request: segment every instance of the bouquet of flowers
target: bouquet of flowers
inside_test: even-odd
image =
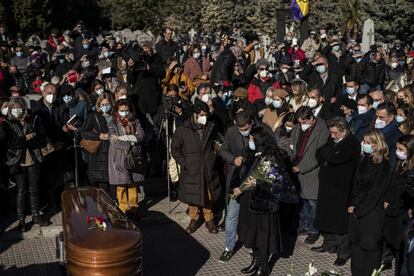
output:
[[[252,188],[251,181],[259,181],[264,184],[268,184],[269,189],[275,198],[279,201],[290,203],[294,203],[298,201],[298,196],[296,192],[296,188],[290,178],[285,169],[284,169],[278,165],[278,162],[272,160],[272,156],[267,155],[263,156],[259,153],[260,154],[256,154],[256,159],[254,162],[246,180],[241,184],[239,188],[242,193],[247,190]],[[234,194],[230,197],[233,199],[237,199],[237,195]]]
[[[95,229],[99,229],[100,230],[105,231],[107,226],[105,222],[105,219],[101,216],[91,216],[93,217],[87,216],[86,221],[89,226],[89,230]]]

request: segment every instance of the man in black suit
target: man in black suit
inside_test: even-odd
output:
[[[314,116],[322,119],[326,121],[326,120],[331,119],[333,115],[330,105],[325,102],[324,98],[321,94],[321,91],[317,88],[315,88],[308,92],[309,101],[308,102],[308,106],[312,108],[312,113],[313,111]]]

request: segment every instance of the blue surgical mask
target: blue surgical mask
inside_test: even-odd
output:
[[[357,58],[355,59],[357,63],[360,63],[362,60],[362,58]]]
[[[396,118],[397,123],[401,123],[405,121],[407,119],[403,116],[397,115]]]
[[[83,48],[86,49],[90,48],[89,47],[89,44],[83,44]]]
[[[254,141],[249,141],[249,148],[250,150],[255,151],[256,150],[256,146]]]
[[[59,63],[62,64],[65,62],[65,59],[59,59]]]
[[[67,104],[73,101],[73,96],[67,95],[66,94],[63,98],[63,101]]]
[[[320,74],[324,74],[326,72],[326,68],[325,65],[319,65],[316,67],[316,71]]]
[[[118,111],[119,115],[123,118],[127,117],[129,115],[129,111]]]
[[[274,108],[278,109],[282,107],[282,101],[278,100],[273,100],[272,104]]]
[[[248,129],[244,131],[240,131],[239,129],[239,131],[242,135],[242,136],[246,137],[249,136],[250,132],[250,129]]]
[[[103,113],[107,113],[105,114],[109,113],[112,107],[109,105],[102,105],[101,107],[100,105],[100,109]]]
[[[362,151],[367,154],[372,154],[374,150],[373,149],[372,145],[363,143],[361,146],[362,147]]]
[[[346,87],[346,91],[348,95],[351,95],[355,93],[355,88],[353,87]]]
[[[17,51],[16,54],[17,57],[22,57],[23,56],[23,52],[21,51]]]
[[[374,101],[373,104],[373,108],[376,109],[377,109],[377,108],[380,103],[379,101]]]

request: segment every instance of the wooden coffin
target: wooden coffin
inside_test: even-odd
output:
[[[62,218],[65,250],[66,254],[66,270],[68,275],[78,276],[129,275],[142,275],[142,235],[138,228],[127,220],[123,213],[122,213],[103,190],[91,187],[82,187],[70,189],[62,193]],[[88,217],[97,217],[104,218],[106,226],[105,230],[92,227],[88,221]]]

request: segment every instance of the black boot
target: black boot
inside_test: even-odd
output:
[[[23,219],[19,219],[19,222],[18,227],[21,233],[27,232],[27,229],[24,217]]]
[[[249,274],[257,272],[258,268],[259,270],[259,266],[258,259],[254,256],[253,255],[251,264],[247,267],[246,267],[241,270],[241,273],[245,274]]]
[[[38,215],[34,214],[33,217],[33,223],[41,226],[47,226],[51,223],[48,220],[44,219],[41,215],[37,214]]]
[[[270,269],[268,264],[266,263],[262,263],[259,267],[257,271],[250,276],[269,276],[270,274]]]

